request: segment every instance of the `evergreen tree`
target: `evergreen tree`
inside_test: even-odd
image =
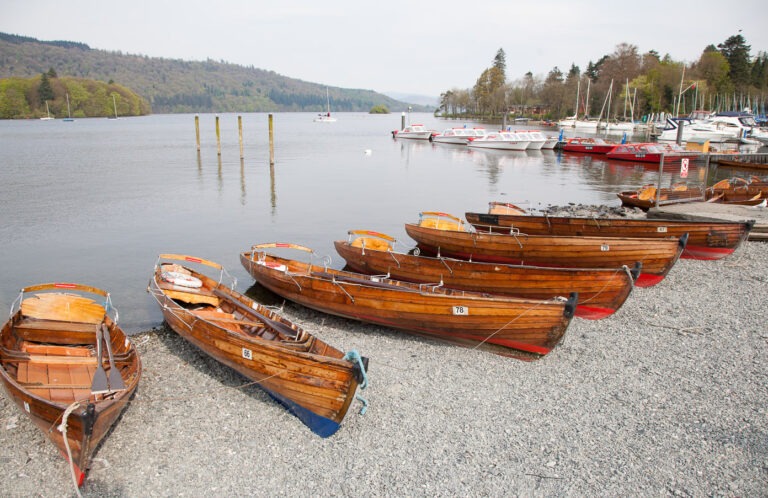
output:
[[[38,88],[38,92],[40,103],[44,103],[49,100],[53,100],[54,96],[53,90],[50,83],[49,77],[47,73],[42,73],[41,78],[40,84]]]
[[[51,78],[56,78],[58,77],[56,72],[53,67],[50,67],[48,72],[47,73],[48,77]]]
[[[749,85],[751,73],[750,54],[749,54],[751,47],[747,45],[743,36],[739,34],[730,37],[724,42],[717,46],[728,61],[730,67],[730,71],[729,75],[732,83],[738,89],[743,89]]]
[[[497,53],[494,59],[493,67],[499,70],[502,76],[506,79],[506,69],[505,54],[504,49],[500,48]]]

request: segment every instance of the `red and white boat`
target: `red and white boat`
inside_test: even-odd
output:
[[[640,162],[659,163],[663,153],[665,162],[670,162],[679,161],[683,158],[696,158],[702,154],[697,151],[690,151],[683,148],[676,144],[662,143],[628,143],[617,145],[610,151],[605,154],[608,159],[622,160]]]
[[[566,142],[563,146],[563,150],[567,152],[573,152],[599,154],[605,154],[613,149],[618,144],[614,142],[610,142],[600,138],[584,137],[576,137],[566,139]]]
[[[430,141],[437,143],[446,143],[466,145],[468,141],[473,140],[486,134],[485,129],[481,128],[472,128],[458,127],[456,128],[450,128],[445,130],[439,134],[431,136]]]

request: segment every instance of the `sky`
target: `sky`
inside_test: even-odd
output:
[[[620,42],[636,46],[640,54],[653,50],[676,61],[696,62],[707,45],[716,45],[739,33],[745,38],[753,56],[768,51],[768,19],[763,0],[741,0],[736,4],[707,0],[648,0],[633,2],[586,0],[484,0],[464,1],[392,0],[382,1],[360,0],[166,0],[115,2],[100,0],[0,0],[0,31],[39,39],[83,42],[95,49],[173,59],[222,61],[274,71],[282,75],[327,86],[436,97],[447,90],[472,88],[482,71],[490,67],[499,48],[505,50],[507,78],[514,82],[529,72],[544,78],[555,66],[565,73],[574,63],[584,71],[588,64],[613,53]]]

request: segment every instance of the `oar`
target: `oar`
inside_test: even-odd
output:
[[[102,322],[102,326],[104,333],[104,337],[107,350],[110,368],[109,377],[109,384],[111,391],[125,390],[126,387],[122,377],[118,369],[116,369],[112,353],[110,333],[107,325]]]
[[[92,394],[98,394],[105,393],[109,391],[107,376],[102,363],[102,333],[101,328],[97,328],[96,332],[97,352],[97,368],[93,376],[91,390]]]

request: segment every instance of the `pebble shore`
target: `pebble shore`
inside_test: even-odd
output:
[[[321,440],[273,400],[242,377],[212,360],[163,327],[132,337],[142,356],[144,374],[135,399],[97,452],[82,491],[83,496],[607,496],[765,496],[768,491],[768,341],[765,306],[768,299],[768,245],[751,241],[721,261],[680,260],[660,285],[636,289],[617,314],[600,321],[573,320],[562,342],[543,360],[524,362],[325,315],[288,303],[283,313],[342,350],[356,349],[370,358],[369,387],[360,393],[370,402],[366,414],[358,415],[361,404],[355,400],[338,434]],[[0,496],[74,496],[68,466],[59,453],[4,394],[0,397]]]

